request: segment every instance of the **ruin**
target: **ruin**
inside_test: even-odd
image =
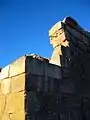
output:
[[[50,60],[48,59],[35,54],[27,55],[21,57],[16,60],[12,63],[1,69],[0,76],[0,120],[90,120],[90,71],[89,73],[90,67],[90,33],[82,28],[77,22],[77,21],[70,17],[67,17],[63,19],[65,20],[60,21],[57,23],[49,30],[50,44],[52,44],[53,48],[54,49]]]

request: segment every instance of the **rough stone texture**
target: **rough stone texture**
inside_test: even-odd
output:
[[[30,55],[26,55],[18,59],[1,70],[0,75],[0,120],[90,120],[90,72],[89,74],[90,66],[90,41],[89,32],[88,32],[84,30],[78,25],[76,21],[72,21],[72,19],[67,17],[62,21],[53,26],[49,32],[50,40],[50,42],[53,46],[54,50],[50,61],[47,59],[35,54]]]

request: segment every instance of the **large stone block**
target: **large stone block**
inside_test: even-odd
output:
[[[25,63],[26,57],[24,56],[22,57],[21,57],[15,61],[10,65],[10,73],[9,77],[12,77],[20,74],[25,72]]]
[[[1,86],[0,93],[2,94],[6,94],[10,93],[10,88],[11,78],[7,78],[0,81],[2,82],[0,82]]]
[[[41,92],[45,92],[45,91],[49,92],[49,88],[50,86],[49,82],[49,78],[45,76],[34,75],[32,74],[27,74],[26,77],[26,90],[28,91]]]
[[[42,75],[49,77],[56,78],[57,79],[61,79],[61,70],[59,66],[56,66],[52,64],[48,64],[50,63],[44,61],[44,62],[40,60],[32,58],[30,55],[28,58],[27,56],[26,65],[26,73],[29,74],[29,73],[32,74],[36,75],[40,75],[44,76]]]
[[[11,103],[11,104],[12,109],[13,107],[14,113],[18,113],[25,110],[25,91],[21,91],[23,92],[14,93],[10,95]]]
[[[55,65],[49,63],[45,63],[44,66],[44,70],[43,74],[48,77],[59,79],[63,79],[62,78],[61,68],[59,66],[55,66]]]
[[[33,58],[32,56],[27,56],[26,61],[26,68],[25,66],[27,75],[29,73],[37,75],[43,75],[43,62],[41,60]]]
[[[66,25],[66,30],[72,34],[70,35],[73,35],[77,40],[80,39],[78,40],[82,39],[82,33],[77,30],[78,29],[73,28],[68,25]]]
[[[79,40],[78,41],[78,46],[81,50],[86,52],[88,48],[88,46],[83,42]]]
[[[4,114],[9,116],[11,114],[17,114],[22,111],[24,112],[25,110],[25,96],[24,92],[21,92],[17,93],[5,95],[0,96],[0,119],[2,115],[3,118]]]
[[[20,112],[25,110],[25,93],[23,90],[22,92],[14,93],[11,94],[11,93],[4,97],[6,98],[3,100],[5,100],[4,107],[4,113],[11,114],[16,114]],[[1,100],[0,99],[0,101],[1,101]],[[2,108],[3,108],[3,107],[2,106]],[[3,112],[3,111],[2,110],[2,112]]]
[[[60,92],[64,94],[66,93],[69,94],[75,94],[76,93],[76,89],[74,85],[75,84],[71,84],[67,83],[69,84],[65,83],[64,84],[60,84],[59,89]]]
[[[9,77],[10,67],[10,65],[8,65],[2,69],[0,73],[0,80],[4,79]]]
[[[26,79],[25,81],[26,74],[24,73],[19,75],[18,75],[11,78],[11,82],[10,91],[13,92],[19,92],[25,90],[25,83]]]

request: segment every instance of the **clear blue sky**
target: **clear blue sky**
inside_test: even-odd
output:
[[[89,0],[0,0],[0,66],[2,67],[10,63],[19,57],[25,54],[32,53],[36,53],[42,56],[49,57],[51,56],[52,51],[52,47],[49,42],[48,31],[52,26],[52,25],[58,21],[63,19],[64,17],[69,15],[70,16],[74,17],[86,30],[90,30],[90,4]]]

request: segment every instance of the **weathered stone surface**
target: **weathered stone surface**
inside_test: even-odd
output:
[[[82,36],[83,34],[74,28],[70,27],[71,26],[66,25],[66,30],[72,34],[70,35],[73,35],[77,40],[80,39],[78,40],[82,39]]]
[[[59,79],[52,78],[45,76],[41,76],[30,74],[29,73],[26,77],[26,90],[28,91],[41,92],[48,92],[48,93],[52,92],[56,93],[54,92],[58,92],[57,88],[58,86],[59,81],[62,81]]]
[[[26,75],[25,73],[22,74],[18,75],[11,78],[11,84],[10,89],[11,93],[14,92],[19,92],[25,90],[25,81],[26,77],[25,79]]]
[[[25,103],[24,105],[25,99],[25,91],[21,91],[23,92],[13,93],[9,94],[7,98],[7,103],[6,108],[8,112],[13,113],[18,113],[25,110]]]
[[[0,93],[2,94],[6,94],[10,93],[10,88],[11,78],[5,78],[7,79],[3,79],[1,82],[1,86]]]
[[[0,80],[5,79],[3,78],[8,78],[9,76],[10,69],[10,65],[8,65],[2,69],[0,73]]]
[[[26,60],[26,73],[28,74],[29,73],[39,75],[43,75],[43,62],[41,60],[33,58],[34,57],[28,56]]]
[[[61,79],[61,71],[59,67],[54,65],[50,64],[49,63],[44,61],[44,62],[40,60],[32,58],[31,55],[29,58],[29,55],[26,61],[26,72],[27,74],[31,73],[29,74],[40,75],[50,77],[58,79]]]
[[[12,77],[20,74],[25,72],[25,61],[26,57],[24,56],[22,57],[21,57],[15,61],[10,65],[10,73],[9,77]]]
[[[54,64],[60,66],[61,66],[60,54],[61,55],[62,55],[61,48],[61,46],[59,46],[53,49],[55,50],[53,52],[50,60],[49,63]]]
[[[26,116],[24,111],[22,111],[17,113],[11,114],[10,120],[25,120],[26,119],[25,116]],[[28,119],[27,118],[27,120],[28,120]]]
[[[3,115],[3,111],[5,111],[5,105],[6,99],[6,95],[0,95],[0,117],[1,119]]]
[[[48,63],[45,63],[44,66],[44,72],[43,72],[45,76],[58,79],[62,79],[61,68],[58,66],[53,65]]]

